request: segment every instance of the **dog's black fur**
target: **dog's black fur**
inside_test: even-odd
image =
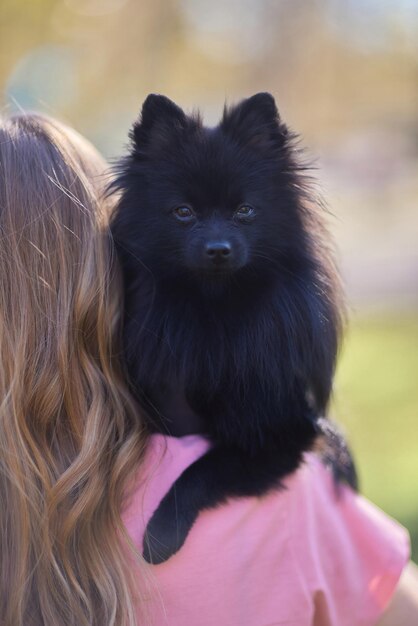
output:
[[[264,494],[300,465],[303,452],[312,448],[322,432],[330,443],[327,452],[338,471],[355,484],[355,472],[343,440],[324,418],[329,400],[342,325],[343,309],[339,281],[319,206],[311,193],[307,168],[300,162],[295,137],[281,120],[272,95],[261,92],[224,111],[220,124],[214,128],[203,127],[199,114],[188,116],[166,96],[150,95],[144,103],[141,116],[131,131],[131,153],[120,162],[114,187],[122,193],[112,224],[125,279],[125,352],[132,383],[155,428],[174,433],[181,414],[187,414],[193,429],[208,433],[214,443],[212,449],[183,473],[161,503],[148,526],[145,558],[158,564],[180,548],[200,510],[217,505],[229,497]]]

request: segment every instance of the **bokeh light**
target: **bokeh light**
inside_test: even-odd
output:
[[[54,110],[72,106],[78,96],[78,87],[75,56],[75,51],[68,47],[48,44],[36,48],[19,60],[11,72],[5,88],[7,97],[16,108],[28,110],[29,109],[50,108]]]

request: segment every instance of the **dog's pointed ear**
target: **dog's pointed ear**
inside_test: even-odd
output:
[[[149,130],[156,124],[164,124],[184,126],[187,121],[186,116],[183,110],[171,100],[164,95],[150,94],[147,97],[142,106],[140,122],[144,130]]]
[[[270,93],[262,92],[254,95],[229,108],[225,105],[222,119],[220,125],[221,129],[240,143],[254,148],[279,147],[284,144],[288,135],[288,130],[285,124],[281,120],[274,98]]]
[[[184,130],[187,126],[187,117],[183,110],[166,96],[154,94],[149,94],[144,102],[139,118],[133,125],[130,135],[133,145],[134,151],[139,150],[146,146],[164,143],[166,138],[179,131]]]

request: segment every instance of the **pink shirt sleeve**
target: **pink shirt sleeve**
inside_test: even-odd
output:
[[[338,498],[331,474],[314,454],[308,454],[306,466],[289,480],[289,490],[293,481],[295,487],[292,502],[291,525],[292,543],[302,582],[306,593],[314,602],[314,626],[373,626],[383,613],[392,596],[403,569],[409,559],[409,538],[406,530],[367,500],[346,487],[342,487]]]

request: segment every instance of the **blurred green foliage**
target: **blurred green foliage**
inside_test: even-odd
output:
[[[418,317],[414,315],[383,315],[362,317],[354,319],[348,332],[337,373],[333,414],[343,424],[359,469],[361,491],[376,504],[407,527],[411,534],[414,560],[418,562],[418,456],[417,452],[418,382]]]

